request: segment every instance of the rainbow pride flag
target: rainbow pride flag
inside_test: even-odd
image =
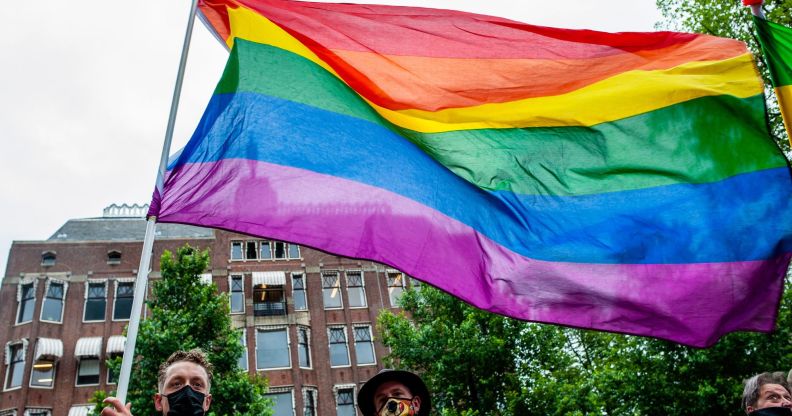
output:
[[[792,247],[792,177],[786,161],[768,135],[761,81],[745,46],[734,40],[684,33],[608,33],[540,27],[500,18],[446,10],[373,5],[317,3],[279,0],[201,0],[200,16],[231,49],[226,69],[190,142],[172,159],[162,189],[156,190],[150,213],[159,221],[207,226],[303,244],[340,255],[374,260],[397,268],[482,309],[530,321],[657,337],[695,346],[709,346],[725,333],[738,330],[772,331]]]

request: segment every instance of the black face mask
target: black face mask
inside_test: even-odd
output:
[[[788,408],[776,407],[772,407],[768,408],[760,409],[750,413],[749,416],[792,416],[792,409]]]
[[[193,388],[188,385],[181,389],[168,395],[165,395],[168,401],[169,409],[167,416],[203,416],[204,414],[203,404],[204,404],[205,395],[192,389]]]

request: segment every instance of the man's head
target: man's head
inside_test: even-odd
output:
[[[212,367],[205,355],[199,348],[188,351],[178,351],[174,353],[160,366],[158,376],[158,391],[154,398],[156,409],[165,415],[200,414],[200,409],[204,412],[208,410],[211,403],[211,398],[210,390],[212,378]]]
[[[754,376],[745,381],[742,402],[743,409],[748,413],[761,409],[772,407],[792,407],[792,395],[785,375],[781,372],[770,373],[766,372]]]
[[[410,372],[397,370],[390,370],[384,369],[365,383],[358,394],[358,404],[363,416],[405,416],[409,415],[422,416],[428,415],[431,408],[431,398],[428,390],[420,377]]]

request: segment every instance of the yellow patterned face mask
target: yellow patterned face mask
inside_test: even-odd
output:
[[[395,397],[389,397],[384,405],[382,406],[377,414],[379,416],[411,416],[415,414],[411,405],[412,399],[408,399]]]

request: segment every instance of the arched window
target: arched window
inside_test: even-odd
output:
[[[42,260],[41,265],[47,267],[55,265],[56,261],[56,253],[53,251],[45,251],[47,252],[43,252],[41,256]]]
[[[116,250],[112,250],[107,252],[107,263],[110,264],[120,264],[121,262],[122,253],[120,251]]]

